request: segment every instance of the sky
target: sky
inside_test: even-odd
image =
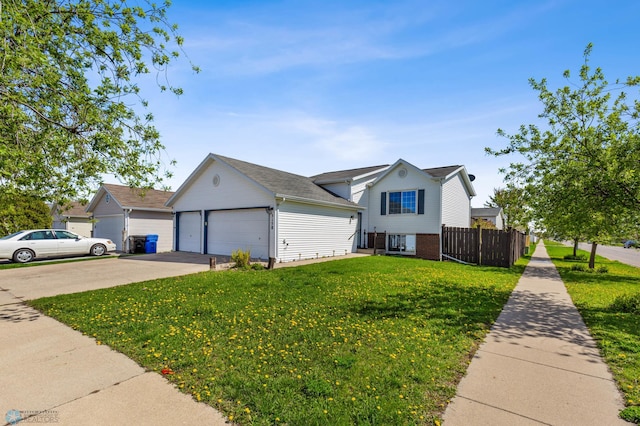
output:
[[[541,105],[528,80],[546,78],[552,90],[571,83],[561,76],[567,68],[577,77],[587,43],[593,43],[590,65],[602,68],[609,81],[640,74],[640,2],[636,0],[595,1],[591,0],[479,1],[374,1],[223,1],[173,0],[167,20],[178,25],[186,55],[168,68],[168,82],[185,90],[180,98],[151,86],[143,90],[166,149],[166,160],[175,160],[174,177],[165,182],[175,191],[210,152],[305,176],[327,172],[396,162],[400,157],[421,169],[460,164],[476,177],[472,207],[482,207],[496,188],[505,186],[499,170],[518,158],[485,155],[485,147],[500,149],[509,142],[495,134],[499,127],[512,135],[523,124],[540,124]],[[189,61],[202,68],[199,74],[192,72]]]

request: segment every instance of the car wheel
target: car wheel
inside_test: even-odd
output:
[[[32,261],[35,257],[35,256],[34,252],[29,249],[19,249],[13,254],[13,258],[14,262],[19,263],[26,263]]]
[[[100,244],[96,244],[92,246],[90,250],[90,254],[94,256],[101,256],[105,254],[106,252],[106,248],[104,245]]]

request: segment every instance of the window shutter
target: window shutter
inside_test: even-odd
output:
[[[381,205],[380,214],[382,215],[386,215],[386,198],[387,194],[386,192],[382,192],[381,195]]]
[[[419,189],[418,192],[418,214],[424,214],[425,200],[425,190],[423,189]]]

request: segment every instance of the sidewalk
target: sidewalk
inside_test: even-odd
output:
[[[475,355],[465,376],[459,384],[456,396],[449,405],[444,415],[444,426],[475,425],[631,425],[618,417],[619,411],[624,408],[622,400],[606,364],[602,360],[596,346],[566,290],[542,243],[540,243],[518,284],[501,314]]]
[[[102,425],[225,425],[225,418],[210,406],[194,401],[191,397],[180,392],[159,374],[146,371],[132,360],[102,345],[97,345],[96,341],[28,307],[7,291],[0,291],[0,426],[22,418],[17,424]]]

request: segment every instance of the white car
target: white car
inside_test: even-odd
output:
[[[10,235],[0,238],[0,259],[9,259],[19,263],[26,263],[36,258],[55,257],[88,254],[96,256],[100,256],[110,251],[116,251],[116,246],[111,240],[99,238],[87,238],[66,230],[52,229],[41,229],[20,231]]]

